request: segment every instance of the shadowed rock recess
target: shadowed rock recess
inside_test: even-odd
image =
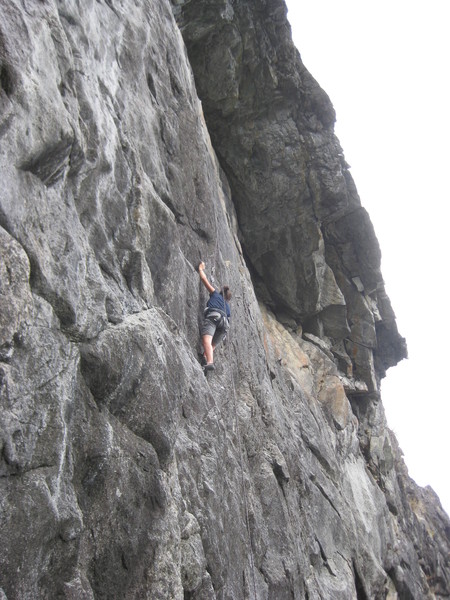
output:
[[[407,355],[380,273],[380,252],[370,219],[361,203],[333,129],[334,113],[331,102],[304,67],[292,40],[282,0],[93,0],[0,0],[0,394],[1,473],[0,484],[0,599],[135,600],[429,599],[450,597],[450,522],[431,488],[419,488],[409,477],[397,441],[387,426],[379,390],[385,371]],[[225,345],[216,351],[216,371],[206,379],[198,362],[198,324],[207,295],[194,268],[202,258],[215,285],[229,284],[233,291],[231,332]]]

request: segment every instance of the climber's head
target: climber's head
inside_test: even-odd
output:
[[[232,294],[228,286],[223,286],[223,287],[220,292],[220,294],[224,297],[226,301],[230,301],[232,297]]]

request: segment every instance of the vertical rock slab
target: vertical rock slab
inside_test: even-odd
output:
[[[227,190],[211,148],[180,34],[167,2],[84,3],[69,1],[53,3],[0,2],[0,164],[4,186],[0,196],[1,302],[1,539],[8,552],[1,557],[1,587],[9,599],[60,598],[182,597],[181,563],[187,576],[186,587],[211,589],[197,531],[186,534],[186,502],[181,498],[174,447],[180,425],[181,402],[208,396],[204,377],[197,362],[198,316],[204,303],[194,265],[203,257],[219,279],[226,270],[221,254],[238,265],[235,235],[227,225],[234,217],[228,208]],[[196,552],[191,556],[187,542],[181,552],[181,535],[195,542]],[[170,351],[172,360],[156,361]],[[199,556],[196,574],[189,572]],[[117,364],[108,358],[115,349]]]
[[[338,354],[344,339],[349,346],[344,350],[353,364],[356,376],[375,392],[388,364],[392,366],[406,355],[405,343],[398,333],[393,315],[379,298],[385,296],[380,267],[380,251],[369,217],[362,207],[340,145],[333,132],[335,115],[330,100],[304,67],[292,42],[283,0],[236,3],[221,0],[212,4],[197,0],[193,2],[174,1],[175,10],[186,44],[214,146],[231,185],[244,248],[259,295],[283,318],[292,318],[311,334],[330,339]],[[379,320],[380,337],[373,338],[374,313]],[[359,290],[353,286],[353,280],[363,282]],[[362,302],[367,307],[363,314],[358,307]],[[374,361],[373,353],[376,348],[378,359]]]

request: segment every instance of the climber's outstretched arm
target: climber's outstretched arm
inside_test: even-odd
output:
[[[198,267],[199,275],[202,282],[208,291],[211,293],[215,291],[215,289],[208,280],[206,274],[204,273],[205,267],[205,263],[201,262]]]

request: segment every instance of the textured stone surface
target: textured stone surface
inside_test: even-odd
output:
[[[303,66],[292,43],[283,0],[248,1],[237,3],[229,1],[179,0],[176,4],[176,13],[188,50],[209,130],[221,163],[230,181],[244,247],[258,292],[282,319],[286,315],[301,323],[305,331],[330,338],[337,354],[344,349],[357,377],[365,382],[370,391],[377,392],[379,379],[407,353],[404,341],[398,334],[392,311],[387,301],[380,269],[380,251],[369,216],[362,206],[338,141],[333,132],[334,110],[327,96]]]
[[[437,598],[449,596],[449,521],[432,490],[418,488],[409,478],[395,438],[387,428],[377,383],[385,371],[405,352],[379,272],[379,250],[369,218],[361,206],[332,129],[334,114],[328,98],[305,70],[290,42],[284,5],[276,1],[255,3],[136,1],[56,1],[0,0],[0,249],[0,542],[0,597],[10,600],[63,599],[281,600],[285,598]],[[198,323],[207,296],[194,269],[201,257],[215,285],[228,283],[233,290],[231,334],[217,354],[215,375],[205,378],[198,363]],[[172,8],[188,44],[186,50]]]

